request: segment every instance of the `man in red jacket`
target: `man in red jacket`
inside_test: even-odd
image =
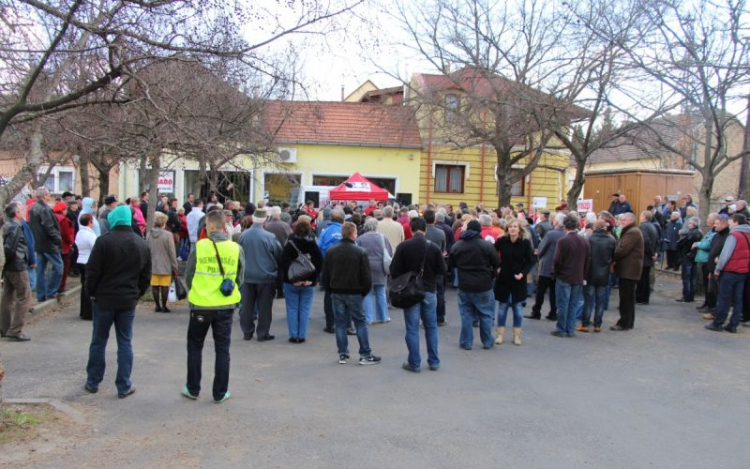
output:
[[[53,212],[59,223],[62,241],[62,249],[63,271],[62,279],[58,289],[58,293],[64,292],[68,276],[70,272],[71,265],[70,252],[75,240],[75,230],[69,218],[67,218],[68,206],[66,202],[59,202],[53,207]]]

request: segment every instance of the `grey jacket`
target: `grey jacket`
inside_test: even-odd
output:
[[[195,273],[196,265],[196,250],[192,249],[189,255],[186,266],[185,279],[188,289],[192,288],[192,284]],[[241,288],[244,276],[244,268],[245,262],[243,248],[240,245],[239,250],[239,267],[236,276],[234,280],[235,284],[235,288]],[[209,238],[216,242],[228,241],[228,237],[226,234],[216,232],[210,234]],[[214,310],[216,308],[202,307],[191,304],[189,304],[190,310]]]
[[[380,233],[370,231],[364,234],[356,239],[356,244],[364,249],[367,253],[370,264],[372,285],[386,285],[387,281],[387,275],[384,268],[383,259],[383,245],[392,257],[393,255],[393,250],[387,238]]]
[[[260,224],[253,224],[250,228],[244,231],[240,237],[239,243],[244,252],[245,260],[245,270],[244,283],[261,284],[276,283],[279,273],[278,265],[281,257],[282,249],[274,234],[267,231]]]
[[[169,275],[174,271],[178,271],[178,266],[176,256],[176,252],[173,234],[161,228],[153,228],[146,238],[150,248],[152,263],[152,274],[161,275]]]
[[[426,232],[426,238],[433,243],[437,245],[440,249],[442,254],[443,253],[447,252],[447,244],[446,235],[444,231],[434,225],[427,225]]]
[[[540,260],[539,276],[552,277],[553,262],[555,256],[557,241],[565,236],[565,232],[561,227],[547,232],[539,246],[538,251],[538,256]]]

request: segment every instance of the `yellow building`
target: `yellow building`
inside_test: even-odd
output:
[[[408,91],[407,104],[415,108],[422,136],[423,150],[420,168],[420,200],[439,204],[465,202],[471,206],[481,204],[488,208],[497,207],[499,195],[498,172],[498,158],[494,147],[489,144],[470,145],[463,139],[461,127],[453,125],[453,117],[463,111],[462,119],[483,118],[487,115],[464,108],[468,100],[466,89],[473,86],[473,101],[480,101],[481,93],[490,93],[482,87],[482,80],[487,81],[465,69],[454,73],[449,76],[414,73]],[[570,152],[551,141],[534,170],[514,184],[511,193],[511,204],[523,203],[526,207],[555,208],[567,193],[566,171],[570,162]],[[511,153],[519,154],[524,151],[527,135],[513,137]],[[530,158],[523,158],[511,167],[511,171],[523,172]]]

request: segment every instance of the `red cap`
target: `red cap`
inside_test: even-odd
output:
[[[53,209],[53,212],[58,213],[62,213],[67,207],[67,203],[61,201],[56,204]]]

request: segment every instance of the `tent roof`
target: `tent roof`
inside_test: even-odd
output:
[[[330,200],[366,200],[373,199],[381,201],[388,200],[391,196],[387,190],[381,188],[370,181],[357,172],[350,177],[343,183],[331,190],[329,194]]]

